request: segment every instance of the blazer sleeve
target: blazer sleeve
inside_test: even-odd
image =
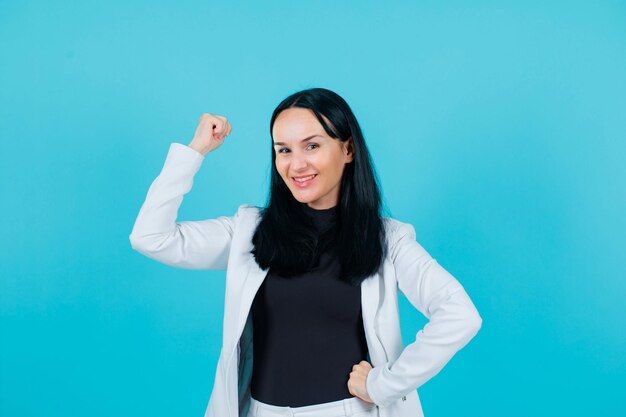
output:
[[[415,390],[439,372],[458,350],[464,347],[478,332],[482,324],[482,320],[477,310],[462,286],[453,276],[437,263],[415,240],[415,230],[410,224],[402,223],[396,232],[397,239],[389,254],[395,268],[398,285],[412,305],[430,320],[417,334],[414,341],[405,347],[397,359],[371,369],[366,380],[367,391],[371,398],[377,405],[383,407]]]
[[[178,211],[183,199],[183,195],[191,190],[194,176],[199,169],[204,159],[203,155],[189,147],[178,143],[171,143],[163,168],[148,190],[146,198],[140,210],[129,238],[132,248],[150,258],[168,265],[188,269],[208,269],[225,270],[226,268],[237,215],[230,217],[225,216],[199,221],[188,221],[176,222]]]

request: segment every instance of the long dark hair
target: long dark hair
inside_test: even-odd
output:
[[[313,88],[294,93],[282,101],[273,112],[270,124],[271,137],[275,120],[282,111],[293,107],[308,109],[312,111],[328,135],[343,142],[352,138],[354,159],[345,165],[340,187],[340,193],[335,222],[322,236],[317,233],[311,219],[305,212],[303,204],[296,200],[277,170],[274,162],[277,154],[271,143],[272,163],[270,191],[267,206],[261,210],[261,218],[252,240],[254,248],[251,252],[260,268],[271,268],[273,272],[285,277],[292,277],[305,272],[315,265],[322,251],[332,247],[338,257],[341,269],[340,279],[353,285],[359,285],[364,279],[378,271],[385,256],[385,232],[381,212],[381,200],[378,182],[360,126],[346,101],[335,92],[322,88]]]

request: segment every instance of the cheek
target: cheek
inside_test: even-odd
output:
[[[345,167],[345,165],[343,161],[339,159],[335,159],[329,165],[329,169],[330,169],[337,175],[341,175],[342,172]]]
[[[284,177],[286,169],[286,164],[279,162],[281,161],[276,161],[275,164],[276,169],[281,176]]]

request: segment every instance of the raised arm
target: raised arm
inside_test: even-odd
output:
[[[407,346],[396,360],[373,368],[367,377],[367,391],[374,402],[383,407],[416,389],[438,373],[452,357],[474,337],[481,327],[482,319],[461,284],[441,266],[416,242],[414,229],[411,225],[403,223],[396,232],[397,239],[391,253],[399,287],[413,306],[428,318],[429,322],[417,334],[415,340]]]
[[[232,236],[236,221],[236,215],[232,217],[221,217],[199,221],[176,222],[178,211],[184,195],[191,190],[194,176],[199,169],[207,153],[221,145],[232,129],[224,117],[204,114],[201,118],[193,140],[189,146],[176,143],[171,143],[165,163],[159,175],[150,186],[145,200],[140,210],[129,238],[133,248],[146,256],[168,265],[190,269],[226,269]]]

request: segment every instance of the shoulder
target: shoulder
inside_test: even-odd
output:
[[[249,227],[255,227],[260,219],[261,215],[262,208],[248,204],[241,204],[238,208],[236,213],[234,217],[236,225],[245,225]]]
[[[410,223],[406,223],[389,217],[383,217],[383,222],[388,240],[390,240],[390,243],[395,242],[403,237],[408,235],[414,239],[416,236],[414,227]]]
[[[254,217],[260,214],[261,210],[261,208],[257,206],[255,206],[248,204],[243,204],[239,206],[237,211],[237,215],[242,216],[250,216]]]
[[[388,217],[383,217],[383,221],[385,226],[385,236],[387,247],[387,255],[393,259],[397,258],[397,254],[407,248],[418,248],[421,252],[423,249],[416,239],[416,234],[415,229],[412,224],[404,222]]]
[[[386,230],[387,252],[387,257],[391,259],[394,263],[408,260],[411,264],[420,260],[420,262],[424,262],[432,258],[422,245],[417,241],[415,228],[412,224],[385,217],[383,218]]]

